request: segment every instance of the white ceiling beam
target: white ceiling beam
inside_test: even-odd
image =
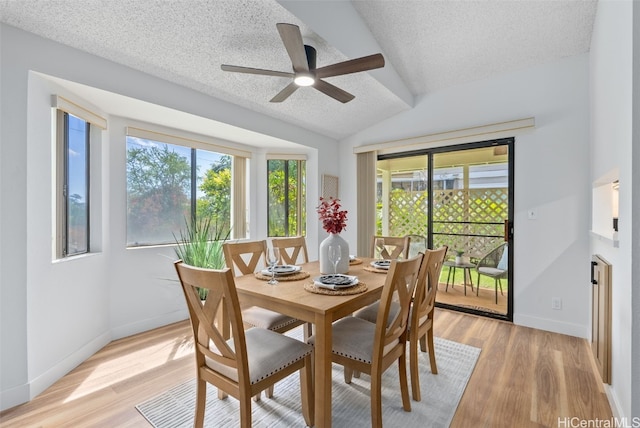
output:
[[[321,1],[277,0],[277,2],[305,23],[317,34],[334,47],[351,59],[360,57],[375,53],[382,52],[385,57],[385,64],[383,68],[369,71],[370,75],[378,81],[410,107],[414,107],[414,97],[384,53],[358,13],[353,7],[350,1]]]

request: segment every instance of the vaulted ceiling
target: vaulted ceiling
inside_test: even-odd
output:
[[[444,88],[587,52],[589,48],[597,2],[588,0],[424,1],[388,0],[374,1],[176,0],[0,0],[0,21],[36,34],[247,108],[300,126],[335,139],[340,139],[411,108],[416,98]],[[291,63],[276,27],[281,22],[298,25],[306,43],[317,48],[317,67],[381,52],[387,61],[383,69],[328,78],[328,82],[353,94],[355,99],[343,104],[312,88],[300,88],[283,103],[270,103],[271,98],[290,83],[290,78],[223,72],[219,65],[226,64],[291,72]]]

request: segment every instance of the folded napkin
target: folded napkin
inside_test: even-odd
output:
[[[353,286],[357,284],[358,280],[357,276],[337,274],[335,275],[325,275],[318,277],[314,279],[314,284],[318,287],[336,290]],[[320,280],[323,278],[327,279],[324,281]]]
[[[302,269],[301,268],[300,266],[290,265],[279,265],[275,266],[275,275],[291,274],[294,273],[298,272]],[[270,268],[267,268],[260,271],[260,273],[264,275],[271,276],[272,272]]]

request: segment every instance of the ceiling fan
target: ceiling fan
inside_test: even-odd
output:
[[[292,62],[293,72],[278,71],[221,64],[221,69],[225,71],[272,76],[290,77],[294,80],[269,101],[275,103],[284,101],[301,86],[311,86],[323,93],[343,103],[350,102],[355,96],[321,79],[336,76],[370,70],[383,67],[385,63],[383,55],[379,53],[318,68],[316,68],[316,49],[308,45],[304,45],[299,27],[293,24],[277,23],[277,28],[284,45]]]

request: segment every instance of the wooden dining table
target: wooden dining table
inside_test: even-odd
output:
[[[364,283],[368,289],[360,294],[346,295],[334,295],[316,294],[304,289],[304,284],[313,282],[313,278],[320,275],[318,261],[300,265],[302,272],[307,272],[311,275],[307,278],[293,281],[280,280],[278,284],[272,286],[252,273],[235,278],[237,291],[241,304],[257,306],[271,310],[314,324],[315,343],[314,374],[315,426],[322,428],[331,426],[332,418],[332,322],[350,315],[355,311],[380,299],[386,277],[385,273],[375,272],[366,269],[372,259],[358,258],[362,263],[350,264],[349,275],[356,275],[360,283]]]

